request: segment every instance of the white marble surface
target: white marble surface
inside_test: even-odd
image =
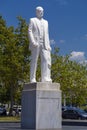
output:
[[[43,18],[43,8],[41,7],[37,7],[36,10],[36,17],[32,18],[30,18],[29,26],[28,31],[29,38],[30,42],[30,46],[29,47],[31,51],[31,57],[30,72],[30,82],[33,83],[31,82],[36,82],[36,76],[37,64],[38,58],[40,55],[41,61],[41,82],[48,82],[52,81],[51,76],[51,48],[49,38],[48,22],[48,21],[44,19]]]
[[[61,96],[60,85],[56,83],[29,83],[31,84],[26,84],[24,85],[24,89],[22,95],[22,116],[21,121],[23,129],[24,128],[46,130],[61,130],[61,112]]]

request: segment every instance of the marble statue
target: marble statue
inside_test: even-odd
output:
[[[32,18],[30,18],[29,26],[28,31],[29,38],[30,42],[30,46],[29,47],[31,51],[31,56],[30,71],[30,81],[31,83],[36,82],[36,77],[37,63],[39,55],[40,55],[41,61],[41,82],[52,82],[51,75],[51,48],[49,40],[48,24],[48,21],[44,19],[43,18],[44,10],[43,8],[38,6],[37,8],[36,6],[36,17]]]

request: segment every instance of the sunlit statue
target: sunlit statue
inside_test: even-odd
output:
[[[51,49],[49,39],[48,24],[49,23],[45,20],[43,18],[44,11],[42,7],[36,7],[36,17],[32,18],[30,18],[29,28],[28,29],[28,33],[30,42],[30,46],[29,47],[31,51],[31,56],[30,71],[30,81],[31,83],[36,82],[36,77],[37,63],[39,55],[40,55],[41,61],[41,82],[49,82],[53,81],[51,79]]]

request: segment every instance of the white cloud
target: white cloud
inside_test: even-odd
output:
[[[71,55],[69,59],[72,61],[75,61],[85,66],[86,64],[87,66],[87,59],[85,57],[85,53],[83,52],[79,52],[73,51],[72,50]]]
[[[83,60],[85,61],[82,61],[79,63],[85,65],[83,66],[87,65],[87,60]]]
[[[55,40],[54,39],[50,39],[50,43],[51,45],[55,44]]]
[[[82,52],[78,52],[75,51],[71,52],[70,60],[74,60],[78,62],[80,62],[85,61],[85,57],[84,54],[86,53]]]
[[[68,4],[67,0],[55,0],[58,1],[60,5],[67,5]]]
[[[86,40],[87,40],[87,34],[85,34],[85,35],[80,38]]]
[[[87,60],[85,60],[86,65],[87,64]]]
[[[65,43],[65,40],[61,40],[63,39],[59,40],[59,43]]]

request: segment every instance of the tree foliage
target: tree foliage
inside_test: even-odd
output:
[[[19,89],[19,84],[25,83],[24,82],[29,80],[29,67],[30,57],[29,59],[30,53],[28,48],[29,44],[27,30],[28,27],[26,21],[20,17],[18,17],[18,26],[15,30],[14,27],[7,27],[5,21],[0,17],[0,50],[0,61],[1,59],[0,68],[0,78],[2,90],[4,89],[8,91],[3,91],[3,94],[7,96],[6,101],[10,101],[11,99],[11,106],[13,106],[17,92]]]
[[[2,17],[1,15],[0,18],[0,102],[3,103],[7,103],[11,101],[11,109],[15,102],[19,104],[21,100],[21,96],[22,86],[24,82],[29,82],[29,77],[30,57],[29,44],[28,35],[28,26],[25,19],[24,20],[21,16],[17,17],[18,21],[18,25],[16,28],[12,26],[8,27],[7,28],[6,22]],[[61,87],[63,100],[65,97],[68,104],[72,103],[73,104],[80,105],[86,102],[87,88],[87,67],[80,64],[76,62],[72,61],[69,60],[69,55],[64,56],[60,56],[59,53],[59,48],[55,47],[54,50],[53,52],[52,50],[52,66],[51,70],[52,78],[53,82],[59,82]],[[40,60],[39,58],[37,73],[37,81],[40,81]]]
[[[55,50],[52,56],[52,78],[54,82],[59,82],[61,86],[62,94],[63,98],[66,98],[67,103],[73,105],[73,104],[76,105],[80,105],[85,103],[87,99],[86,94],[87,96],[87,67],[74,61],[70,61],[69,58],[71,56],[60,56],[58,55],[59,49],[57,48],[55,48]]]

